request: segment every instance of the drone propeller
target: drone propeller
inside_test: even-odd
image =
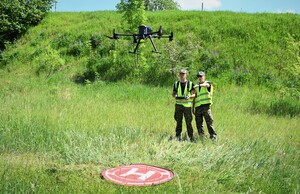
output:
[[[157,31],[158,35],[158,38],[161,38],[162,36],[162,26],[160,26],[158,33]]]
[[[169,41],[172,41],[174,36],[174,33],[172,31],[171,34],[169,37]]]
[[[160,39],[161,38],[169,38],[169,41],[172,41],[174,36],[174,34],[172,31],[170,35],[166,35],[156,36]]]
[[[169,41],[172,41],[174,36],[174,34],[172,31],[171,34],[169,36],[163,35],[162,34],[162,27],[161,25],[159,29],[157,32],[151,33],[154,34],[158,34],[151,37],[155,38],[159,38],[157,39],[164,38],[169,38]]]

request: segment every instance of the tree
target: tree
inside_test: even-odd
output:
[[[122,13],[123,13],[123,19],[128,23],[130,32],[131,31],[136,30],[137,26],[145,25],[147,18],[145,12],[144,0],[121,0],[121,1],[117,6],[118,10]],[[140,70],[145,71],[148,67],[146,60],[146,59],[143,54],[144,53],[140,53],[138,62],[136,64],[137,67],[141,66]],[[140,45],[140,51],[145,46],[141,45]]]
[[[164,10],[176,10],[180,8],[179,4],[173,0],[141,0],[144,1],[144,9],[149,11]],[[118,9],[116,10],[123,11],[121,10],[125,7],[123,5],[131,1],[127,0],[121,0],[121,2],[117,4],[116,8]]]
[[[46,12],[50,10],[53,4],[57,0],[0,0],[0,27],[1,25],[0,32],[0,50],[4,49],[5,45],[5,42],[11,42],[19,38],[22,34],[26,32],[29,27],[36,25],[42,20]]]
[[[118,10],[122,13],[123,13],[123,18],[127,23],[129,26],[129,30],[131,31],[136,30],[137,27],[141,25],[145,25],[145,23],[147,19],[145,15],[145,11],[144,0],[121,0],[121,2],[116,6]]]
[[[172,0],[147,0],[143,1],[145,2],[145,9],[150,11],[163,10],[176,10],[180,8],[179,4],[176,2]]]

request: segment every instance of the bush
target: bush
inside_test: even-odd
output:
[[[87,36],[83,34],[77,35],[77,33],[63,33],[52,41],[52,46],[57,49],[61,51],[62,54],[64,54],[76,57],[83,55],[87,55],[91,52],[92,48],[91,42],[90,41],[87,37]]]
[[[290,61],[284,68],[284,77],[282,78],[283,82],[282,85],[284,86],[281,88],[285,88],[287,94],[294,97],[298,100],[300,100],[300,41],[297,41],[293,36],[289,35],[288,36],[286,40],[287,40],[287,45]]]
[[[89,42],[82,40],[78,40],[69,45],[67,52],[68,55],[74,56],[78,56],[82,55],[89,54],[90,50],[90,46]]]
[[[37,25],[44,17],[46,12],[50,10],[55,0],[32,0],[28,1],[22,0],[0,0],[0,27],[1,25],[0,32],[0,50],[4,49],[6,41],[10,42],[15,40],[19,38],[23,34],[27,31],[27,29],[31,26]]]
[[[286,98],[288,99],[278,99],[271,102],[267,110],[268,114],[272,115],[281,116],[288,116],[292,117],[300,115],[300,104],[296,101],[294,99],[290,99]]]
[[[52,75],[54,73],[62,69],[65,63],[64,59],[62,59],[57,51],[48,46],[49,47],[38,49],[35,54],[36,57],[35,57],[34,61],[37,65],[36,70],[36,74],[38,75],[45,74],[46,77],[48,77]]]
[[[282,116],[282,117],[286,116],[291,117],[295,117],[300,115],[300,106],[299,102],[290,97],[288,98],[284,98],[272,97],[274,98],[268,101],[262,101],[261,99],[257,99],[253,100],[249,108],[251,112],[255,113],[255,114],[259,113],[263,113],[272,116]]]
[[[154,61],[153,64],[150,64],[150,68],[145,72],[144,73],[142,77],[142,83],[146,84],[147,85],[161,86],[168,85],[173,82],[177,79],[177,74],[175,74],[165,65],[163,61],[161,61],[157,60],[159,61]]]

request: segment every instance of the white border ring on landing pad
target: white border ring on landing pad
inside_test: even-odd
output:
[[[174,177],[174,173],[170,170],[155,166],[142,164],[131,164],[133,165],[121,166],[105,170],[102,173],[102,175],[105,179],[117,184],[129,186],[148,186],[155,185],[170,181]]]

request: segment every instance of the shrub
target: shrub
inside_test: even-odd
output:
[[[74,32],[72,33],[64,33],[59,36],[52,41],[51,45],[55,48],[62,51],[61,52],[61,53],[77,57],[83,55],[88,55],[90,52],[92,48],[92,45],[90,41],[87,37],[87,36],[83,34],[77,35],[78,34]]]
[[[78,39],[80,40],[77,40],[69,45],[67,50],[67,54],[73,56],[78,56],[82,55],[87,54],[90,52],[90,46],[89,42],[82,40]]]
[[[22,0],[0,0],[0,27],[1,25],[0,32],[0,51],[5,47],[5,42],[10,42],[15,40],[19,38],[23,34],[27,31],[27,29],[31,26],[37,25],[44,17],[46,12],[50,10],[55,0],[32,0],[28,1]]]
[[[286,40],[287,40],[287,45],[290,61],[283,69],[284,76],[282,80],[283,80],[283,84],[282,82],[283,87],[281,88],[285,88],[287,94],[294,97],[298,100],[300,100],[300,41],[297,41],[294,37],[289,34]]]
[[[300,115],[300,104],[292,98],[290,97],[274,97],[273,95],[273,98],[268,100],[269,101],[262,101],[261,99],[257,99],[253,100],[249,107],[250,111],[256,114],[259,113],[263,113],[272,116],[282,116],[282,117],[286,116],[291,117],[295,117]]]
[[[36,56],[34,60],[37,65],[36,70],[36,74],[38,75],[45,74],[46,77],[48,77],[59,70],[62,69],[65,63],[64,59],[62,59],[57,51],[48,46],[48,47],[38,49],[36,52]]]

